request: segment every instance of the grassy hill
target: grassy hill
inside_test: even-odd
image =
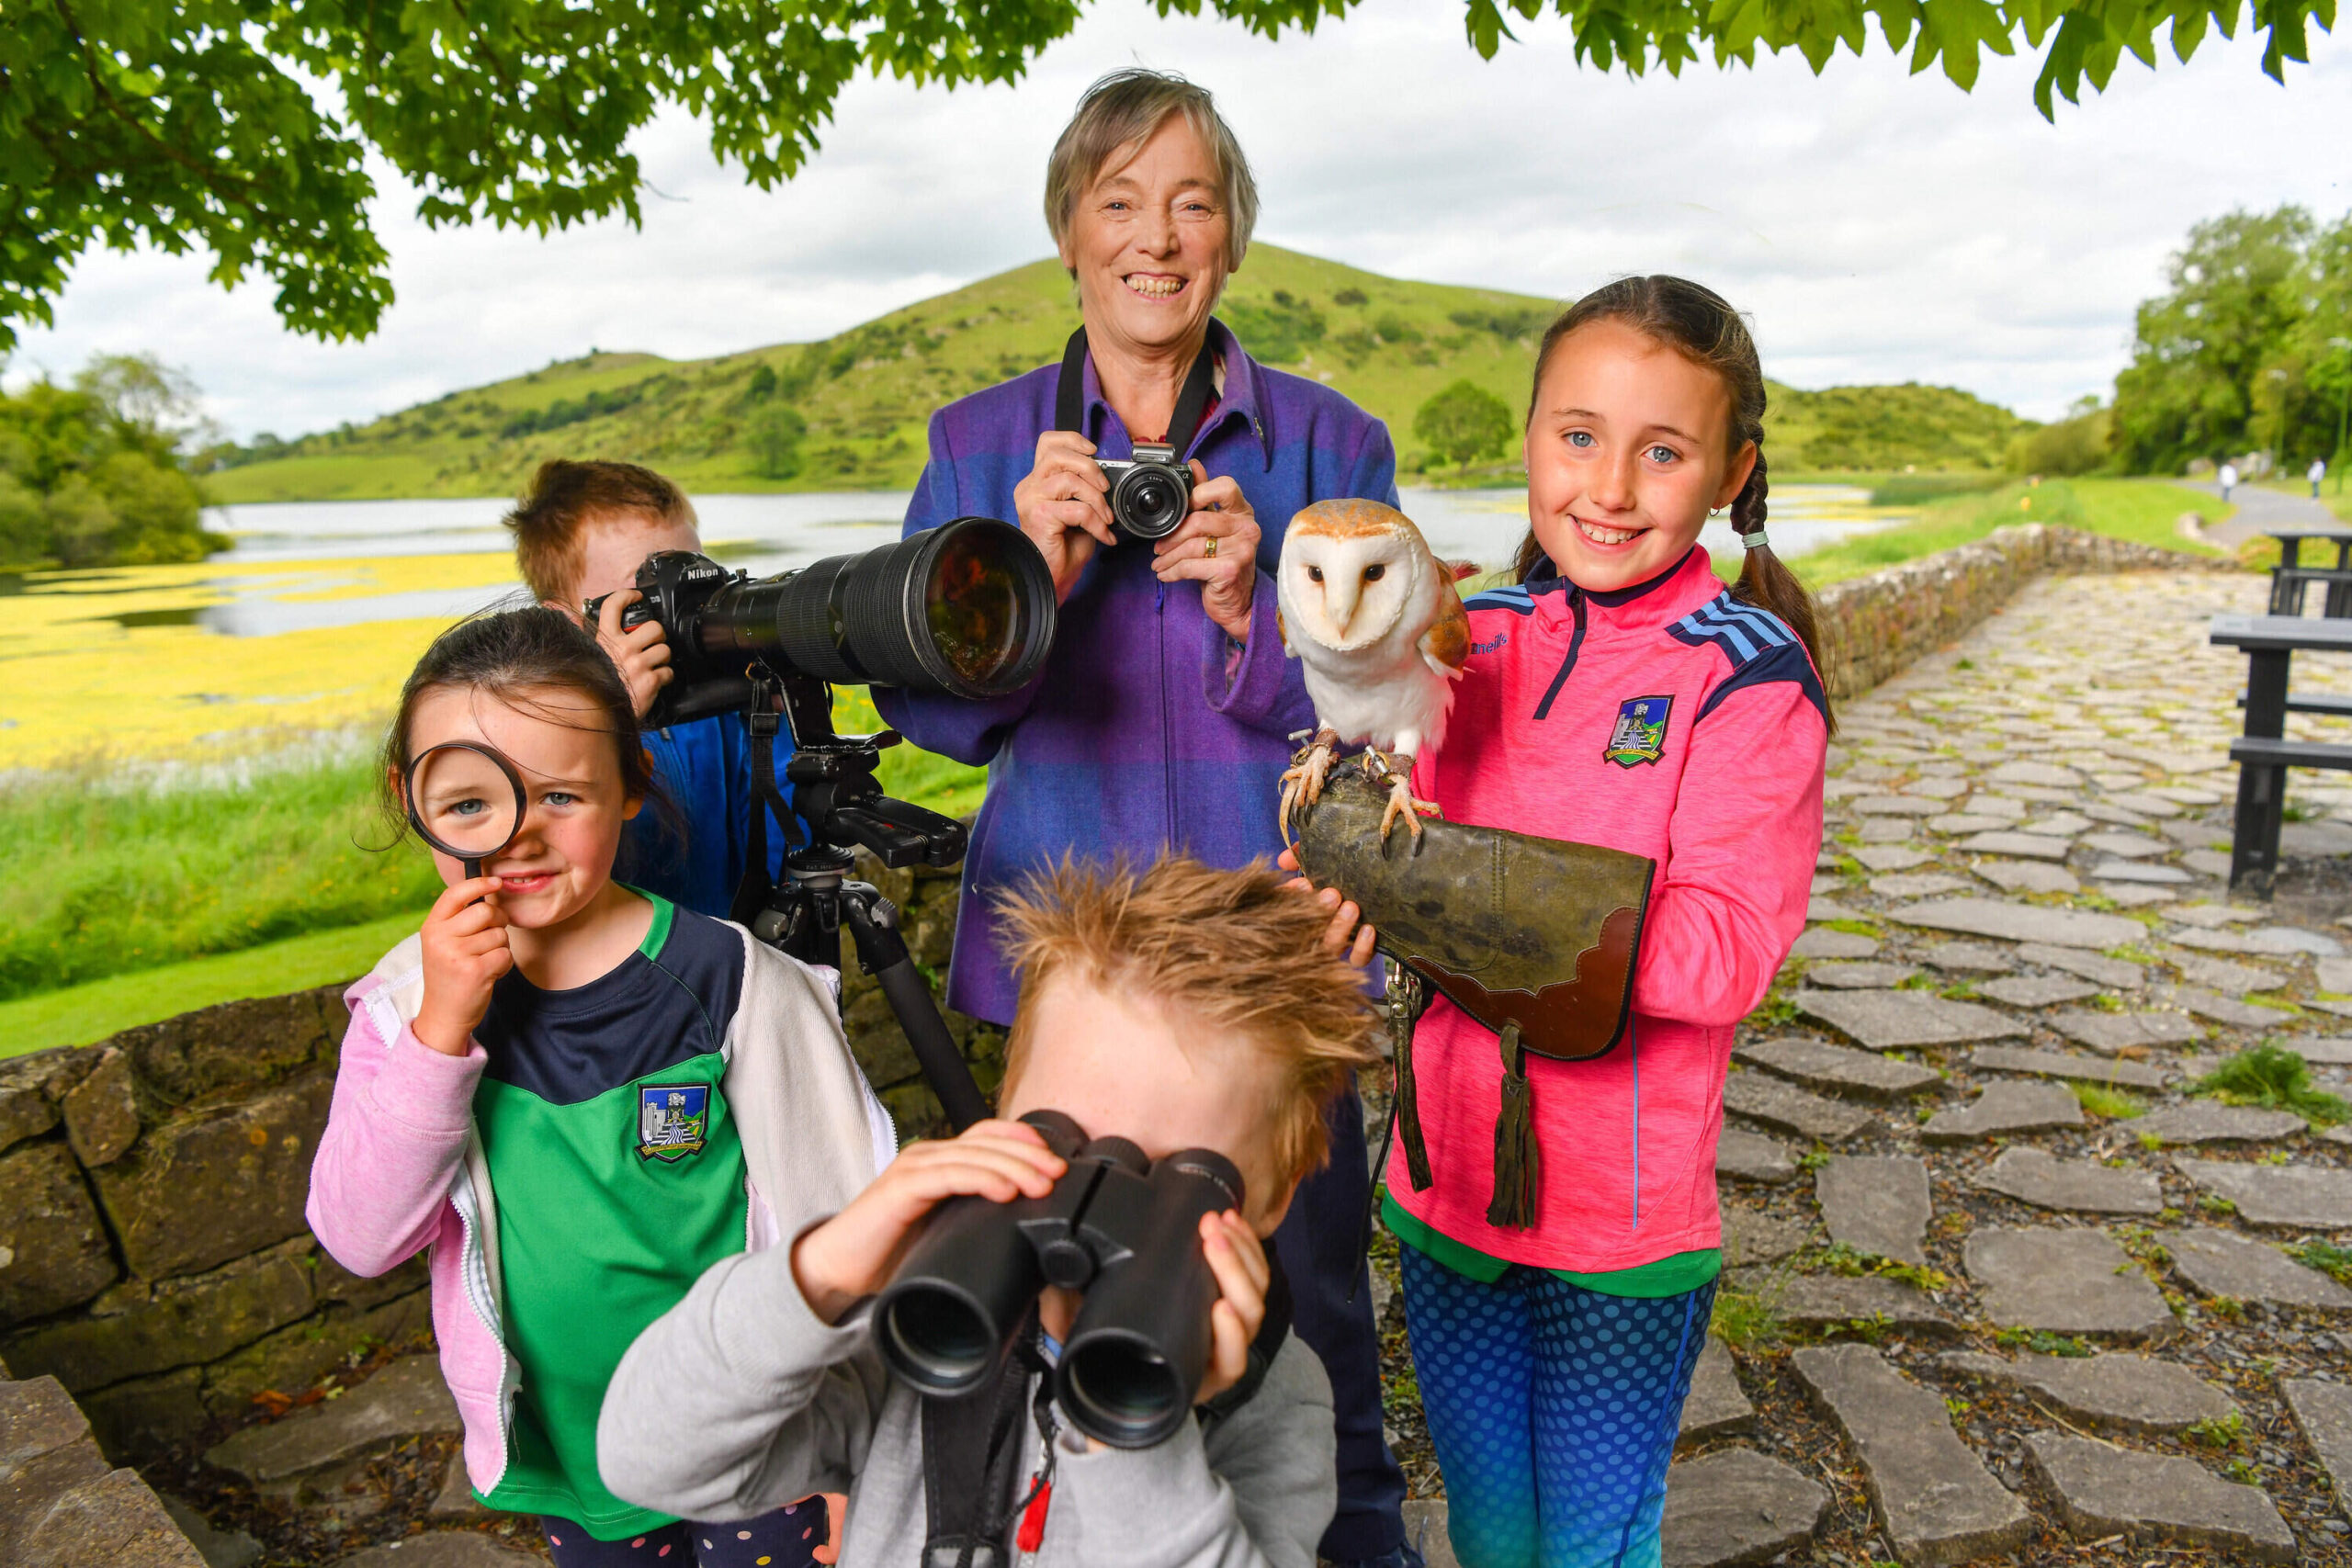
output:
[[[776,344],[695,362],[600,351],[512,379],[452,393],[372,422],[240,453],[237,464],[207,476],[209,492],[220,502],[514,494],[537,462],[556,454],[644,461],[703,492],[909,487],[921,470],[928,414],[941,404],[1056,359],[1077,320],[1073,286],[1049,258],[922,301],[819,343]],[[1440,389],[1464,377],[1521,409],[1532,346],[1558,303],[1504,292],[1400,280],[1261,243],[1232,280],[1218,310],[1257,358],[1329,384],[1389,423],[1409,471],[1424,460],[1410,434],[1413,412]],[[1997,468],[2007,438],[2025,422],[1960,391],[1913,385],[1807,392],[1774,388],[1773,438],[1785,468],[1860,471]],[[775,401],[795,409],[808,423],[798,474],[784,481],[764,477],[753,443],[755,425]]]

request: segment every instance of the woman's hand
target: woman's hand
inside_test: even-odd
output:
[[[1058,602],[1065,601],[1097,547],[1114,544],[1113,523],[1108,499],[1109,486],[1094,459],[1095,446],[1076,433],[1056,430],[1039,435],[1032,471],[1014,487],[1014,504],[1019,525],[1042,552],[1052,576]]]
[[[1248,1351],[1262,1326],[1271,1272],[1261,1240],[1234,1209],[1202,1216],[1199,1228],[1205,1258],[1222,1293],[1211,1309],[1212,1346],[1208,1363],[1193,1404],[1204,1403],[1238,1382],[1248,1371]]]
[[[996,1203],[1046,1196],[1068,1167],[1026,1123],[994,1119],[979,1122],[954,1140],[918,1142],[904,1149],[868,1187],[836,1215],[802,1235],[794,1247],[791,1268],[804,1297],[820,1321],[834,1324],[859,1301],[887,1284],[920,1226],[940,1202],[957,1196],[979,1196]]]
[[[513,968],[514,957],[508,943],[505,918],[490,897],[502,885],[498,876],[481,876],[454,884],[435,901],[422,928],[424,988],[420,1008],[411,1028],[421,1043],[446,1055],[463,1056],[468,1053],[471,1033],[486,1014],[494,983]]]
[[[1257,570],[1256,551],[1262,535],[1250,506],[1236,480],[1227,476],[1209,479],[1202,464],[1195,459],[1189,465],[1193,477],[1193,512],[1177,530],[1154,544],[1154,570],[1162,582],[1200,580],[1204,610],[1234,641],[1247,643]]]
[[[635,714],[641,721],[662,689],[674,676],[663,627],[658,618],[650,618],[634,628],[624,630],[621,624],[624,611],[643,595],[632,586],[605,596],[594,632],[627,685]]]
[[[1314,897],[1331,915],[1322,940],[1326,951],[1344,956],[1352,966],[1362,968],[1370,963],[1376,940],[1376,929],[1369,923],[1358,925],[1363,916],[1357,903],[1344,899],[1336,888],[1315,889],[1303,874],[1284,886],[1297,893]],[[1301,871],[1294,847],[1285,847],[1275,862],[1280,869],[1297,873]]]

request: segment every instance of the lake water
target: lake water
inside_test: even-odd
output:
[[[224,570],[187,613],[190,623],[230,636],[256,636],[409,618],[457,618],[521,592],[515,581],[485,586],[483,570],[463,572],[470,586],[410,587],[395,592],[368,592],[363,563],[421,556],[503,555],[512,547],[498,520],[508,503],[496,499],[272,503],[211,509],[205,525],[233,536],[235,547],[207,563]],[[828,556],[860,551],[896,540],[908,501],[901,491],[861,491],[768,495],[704,495],[695,500],[707,546],[721,558],[762,575],[789,570]],[[1506,565],[1526,528],[1524,490],[1447,491],[1408,489],[1402,502],[1441,556],[1494,569]],[[1786,558],[1898,520],[1905,514],[1868,508],[1866,491],[1848,486],[1775,486],[1770,526],[1775,550]],[[1719,559],[1739,547],[1727,525],[1710,522],[1702,540]],[[269,570],[275,562],[311,568],[297,573]]]

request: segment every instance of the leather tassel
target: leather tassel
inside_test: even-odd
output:
[[[1420,976],[1399,963],[1391,963],[1386,990],[1393,1055],[1392,1101],[1396,1127],[1405,1149],[1408,1177],[1415,1192],[1427,1190],[1433,1180],[1419,1114],[1411,1047],[1419,1019],[1429,1004],[1428,987]]]
[[[1532,1131],[1532,1089],[1524,1072],[1525,1054],[1517,1022],[1506,1022],[1499,1040],[1504,1069],[1495,1137],[1495,1183],[1487,1221],[1497,1228],[1523,1229],[1535,1223],[1535,1193],[1541,1166]]]

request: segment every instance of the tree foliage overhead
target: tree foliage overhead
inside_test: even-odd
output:
[[[2167,267],[2167,292],[2142,303],[2136,311],[2133,362],[2117,376],[2112,439],[2117,462],[2128,472],[2174,472],[2191,460],[2266,449],[2292,466],[2336,450],[2346,397],[2352,392],[2352,213],[2324,230],[2301,208],[2288,206],[2266,214],[2233,213],[2196,225]]]
[[[641,174],[628,140],[665,105],[683,106],[708,125],[713,151],[766,189],[811,156],[840,91],[862,72],[947,85],[1012,81],[1077,21],[1083,0],[0,0],[0,351],[15,343],[14,322],[46,320],[74,262],[92,245],[208,253],[224,287],[260,274],[276,284],[277,312],[292,330],[329,339],[368,335],[393,298],[386,252],[365,210],[376,189],[364,161],[372,152],[420,191],[419,214],[432,226],[490,222],[543,231],[617,213],[639,222]],[[2127,52],[2152,65],[2164,47],[2184,62],[2211,29],[2232,36],[2249,13],[2237,0],[1464,0],[1468,41],[1489,59],[1520,19],[1554,12],[1571,30],[1577,58],[1605,70],[1754,62],[1758,51],[1797,51],[1819,72],[1840,47],[1860,53],[1871,25],[1920,72],[1937,64],[1963,89],[1973,85],[1983,55],[2043,50],[2037,104],[2103,87]],[[1210,10],[1270,38],[1347,15],[1357,0],[1151,0],[1160,15]],[[2266,35],[2265,71],[2304,60],[2307,26],[2333,27],[2335,0],[2255,0],[2250,25]]]

